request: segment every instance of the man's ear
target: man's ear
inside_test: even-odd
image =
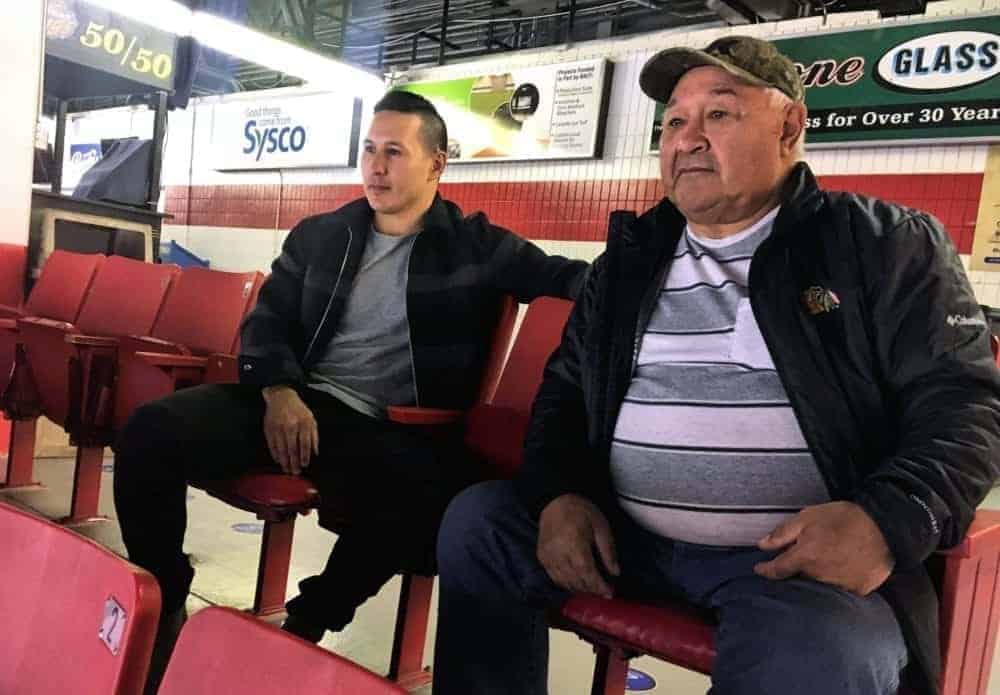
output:
[[[781,134],[781,148],[783,154],[791,153],[796,149],[797,143],[803,134],[805,127],[807,112],[807,108],[803,102],[792,102],[789,107],[785,110]]]
[[[430,180],[440,181],[447,164],[447,155],[445,152],[438,150],[433,156],[432,166]]]

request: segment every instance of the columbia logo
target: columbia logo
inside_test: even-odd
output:
[[[947,316],[946,322],[952,327],[959,326],[986,326],[985,322],[982,318],[976,317],[969,317],[956,314]]]

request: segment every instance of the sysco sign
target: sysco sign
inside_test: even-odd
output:
[[[214,105],[212,117],[212,168],[222,171],[257,170],[277,170],[295,168],[316,168],[336,166],[353,166],[356,160],[358,130],[360,126],[360,101],[333,94],[265,96],[249,99],[239,97]]]
[[[301,125],[293,127],[258,127],[258,122],[253,119],[247,121],[244,130],[244,136],[246,144],[243,150],[243,154],[255,154],[255,162],[260,162],[265,153],[270,154],[277,152],[301,152],[306,145],[307,135],[305,128]]]

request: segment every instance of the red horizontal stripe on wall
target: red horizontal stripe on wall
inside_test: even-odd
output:
[[[609,212],[621,209],[644,210],[656,204],[664,195],[657,179],[629,180],[457,183],[441,184],[441,194],[459,205],[467,213],[484,210],[492,221],[530,239],[604,242]],[[175,217],[168,222],[181,225],[235,227],[262,229],[289,229],[302,218],[335,209],[363,194],[358,184],[325,185],[260,185],[167,187],[165,210]],[[927,211],[943,222],[960,253],[970,254],[982,185],[983,174],[907,174],[903,175],[853,175],[820,177],[820,184],[828,189],[856,192]]]

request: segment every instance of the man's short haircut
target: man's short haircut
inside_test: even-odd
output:
[[[447,152],[448,135],[446,125],[432,103],[423,97],[411,92],[400,90],[390,90],[377,103],[374,108],[374,112],[391,111],[417,115],[421,120],[420,135],[429,152],[433,153],[439,151]]]

